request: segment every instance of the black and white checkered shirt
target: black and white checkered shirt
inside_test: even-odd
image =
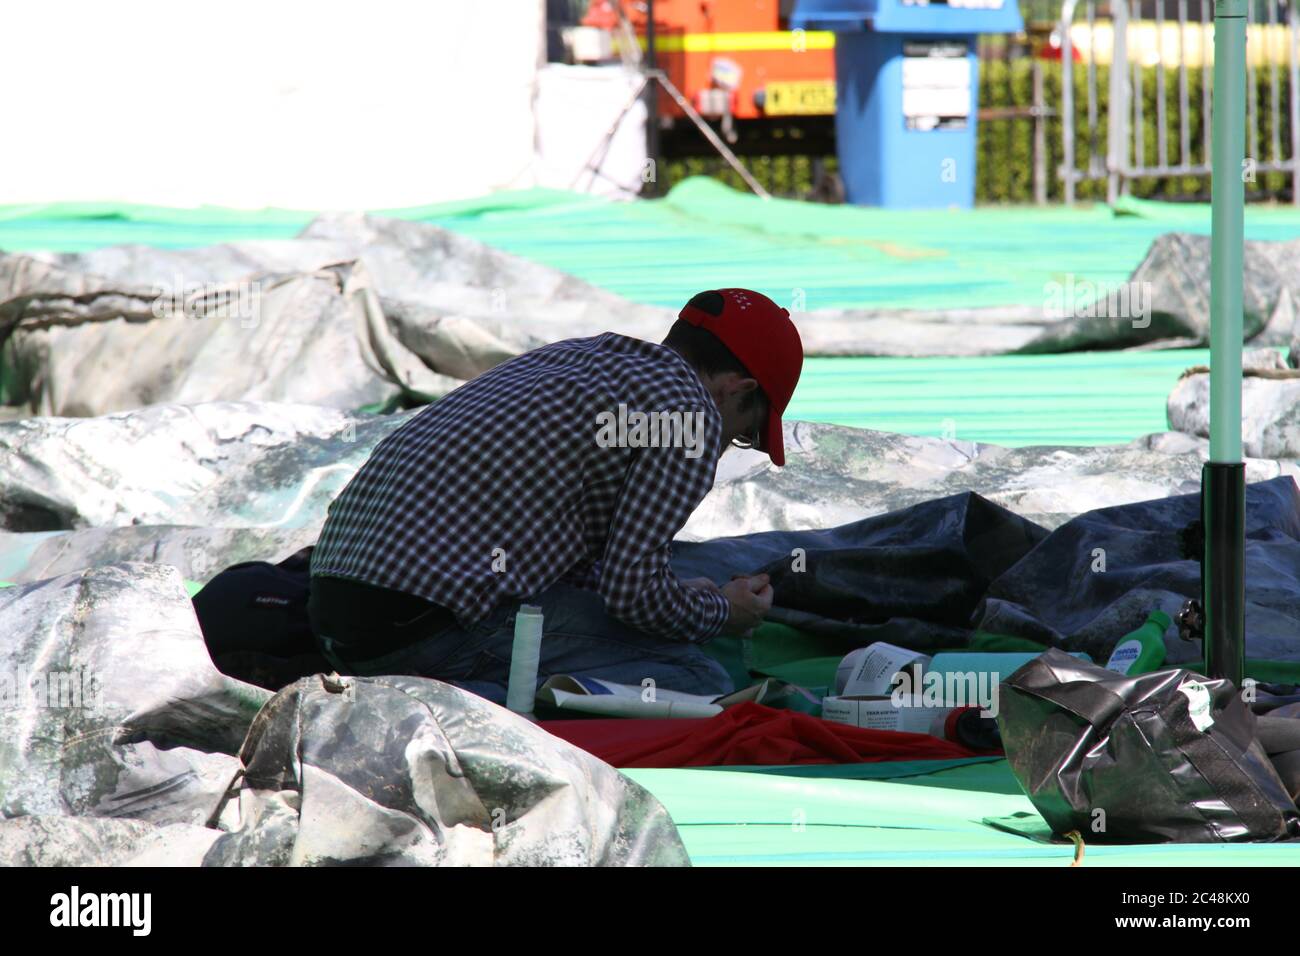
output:
[[[671,541],[712,486],[723,435],[720,412],[691,365],[666,346],[610,333],[551,344],[501,364],[433,403],[384,439],[332,505],[312,559],[311,574],[343,577],[416,595],[451,609],[464,625],[479,621],[500,602],[529,596],[561,581],[597,590],[610,614],[639,629],[673,640],[702,641],[719,634],[728,614],[727,600],[717,593],[682,586],[669,567]],[[636,428],[634,412],[656,413],[658,428]],[[696,431],[680,423],[671,428],[665,412],[689,417]],[[630,425],[621,432],[610,423],[619,417]]]

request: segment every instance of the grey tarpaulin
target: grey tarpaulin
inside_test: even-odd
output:
[[[559,271],[506,253],[427,223],[334,213],[314,220],[296,240],[249,241],[181,251],[122,245],[73,254],[34,253],[0,256],[0,362],[4,402],[43,414],[90,416],[155,402],[263,399],[311,402],[346,409],[427,401],[507,358],[549,341],[613,330],[656,342],[667,332],[676,310],[638,304]],[[940,311],[818,310],[794,314],[809,355],[954,355],[1204,343],[1208,319],[1208,275],[1195,252],[1204,238],[1171,234],[1158,239],[1128,285],[1146,290],[1140,306],[1150,306],[1150,323],[1105,300],[1098,315],[1053,315],[1046,305]],[[1300,277],[1294,243],[1248,243],[1246,335],[1255,344],[1287,345],[1295,336]],[[973,328],[979,335],[954,335],[952,330]]]
[[[1255,458],[1300,459],[1300,369],[1287,369],[1281,365],[1281,356],[1275,351],[1269,349],[1267,354],[1275,361],[1270,368],[1247,367],[1241,384],[1242,398],[1242,436],[1243,454]],[[1178,431],[1209,439],[1210,384],[1208,371],[1197,371],[1183,376],[1171,391],[1167,404],[1168,422]]]
[[[681,865],[688,861],[671,819],[655,799],[612,767],[485,700],[439,682],[417,678],[348,679],[306,678],[275,695],[219,674],[211,664],[190,602],[175,569],[157,564],[106,566],[0,592],[0,798],[0,863],[96,865],[154,862],[225,865],[313,865],[337,863],[460,864]]]
[[[507,358],[548,341],[620,327],[660,339],[672,320],[671,310],[639,305],[554,270],[429,225],[355,216],[322,217],[297,240],[246,242],[184,251],[125,245],[76,254],[31,254],[0,257],[0,364],[5,404],[24,406],[38,414],[91,416],[156,402],[258,399],[305,402],[345,409],[425,402]]]
[[[13,531],[52,531],[99,527],[164,524],[241,527],[268,526],[287,527],[316,521],[381,439],[405,420],[405,416],[360,416],[321,406],[265,402],[214,402],[189,405],[162,404],[95,418],[35,418],[0,424],[0,527]]]
[[[190,403],[219,400],[265,400],[306,403],[348,409],[391,404],[404,398],[422,403],[453,389],[461,380],[437,373],[394,337],[364,266],[356,261],[295,273],[260,273],[214,288],[169,296],[143,286],[109,287],[55,270],[37,281],[30,263],[19,256],[0,260],[0,286],[8,274],[16,295],[0,304],[0,338],[4,400],[42,415],[92,416],[162,402]],[[90,286],[93,291],[66,293]]]
[[[336,678],[316,674],[283,689],[257,714],[240,754],[246,770],[228,808],[232,832],[216,841],[204,861],[211,864],[303,865],[332,863],[426,865],[687,865],[689,861],[671,818],[654,797],[601,761],[479,697],[440,682],[408,677]]]
[[[1119,348],[1159,343],[1169,346],[1205,346],[1208,342],[1210,322],[1210,236],[1170,232],[1155,239],[1145,258],[1123,287],[1096,290],[1101,294],[1096,301],[1065,303],[1067,318],[1046,329],[1018,351],[1032,353]],[[1258,346],[1288,346],[1299,331],[1297,309],[1300,305],[1300,239],[1287,242],[1254,241],[1244,243],[1243,340]]]
[[[157,825],[204,823],[216,812],[239,765],[237,753],[251,719],[270,695],[266,691],[227,678],[212,667],[178,573],[165,566],[136,564],[104,567],[0,591],[0,690],[5,691],[5,706],[0,709],[0,796],[0,817],[48,814],[136,819]]]
[[[191,405],[157,405],[90,419],[38,418],[0,424],[0,555],[0,580],[33,581],[94,566],[132,560],[175,565],[187,578],[205,581],[226,566],[242,561],[284,557],[316,541],[328,507],[380,440],[404,421],[405,415],[355,415],[334,409],[299,404],[214,402]]]

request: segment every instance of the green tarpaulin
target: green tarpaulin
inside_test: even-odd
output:
[[[890,779],[844,779],[775,772],[749,772],[766,768],[635,769],[622,772],[652,792],[671,813],[695,866],[1071,866],[1077,851],[1070,841],[1051,842],[1042,820],[1019,790],[1005,760],[983,761]],[[1087,845],[1086,840],[1081,866],[1300,866],[1300,844]],[[919,768],[912,763],[896,770],[912,774]]]

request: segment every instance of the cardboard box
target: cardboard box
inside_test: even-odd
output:
[[[944,723],[955,707],[926,707],[919,704],[902,706],[889,696],[849,695],[845,696],[827,696],[822,703],[822,718],[861,728],[929,734],[942,738]]]

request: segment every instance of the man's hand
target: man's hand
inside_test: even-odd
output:
[[[719,590],[730,605],[728,618],[721,633],[731,636],[746,636],[761,623],[772,604],[773,592],[768,574],[761,574],[750,577],[737,576]]]
[[[720,590],[717,584],[712,580],[706,577],[700,577],[682,580],[679,582],[684,586],[690,588],[719,592]]]

